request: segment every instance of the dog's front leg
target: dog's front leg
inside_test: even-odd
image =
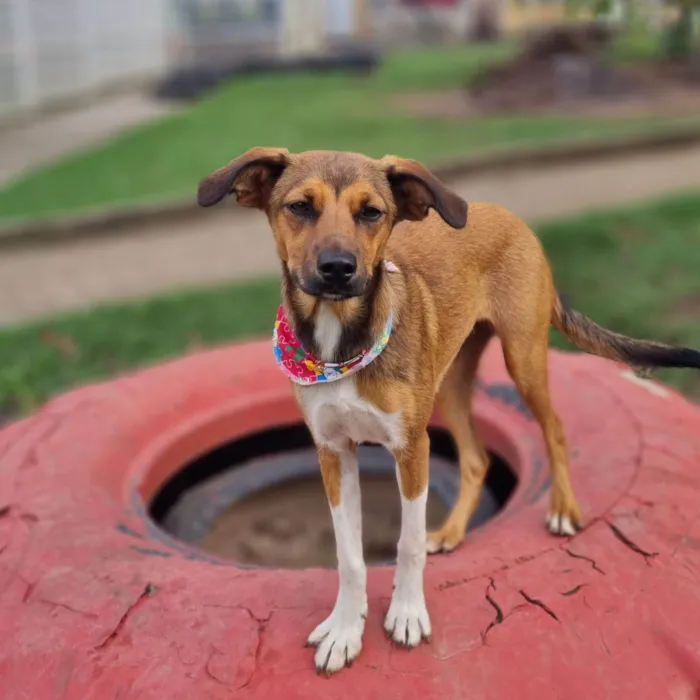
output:
[[[429,438],[426,431],[421,431],[417,438],[405,449],[398,450],[395,454],[397,461],[397,476],[401,494],[402,514],[401,531],[397,549],[397,563],[393,593],[385,624],[385,630],[396,643],[414,648],[424,639],[431,636],[431,626],[424,595],[423,577],[426,560],[426,509],[428,490],[429,454]]]
[[[350,664],[360,653],[367,612],[366,571],[362,546],[361,505],[359,472],[355,446],[349,444],[346,449],[338,453],[324,447],[319,449],[319,457],[324,485],[330,506],[334,527],[338,562],[339,588],[336,602],[331,615],[313,631],[308,640],[309,644],[317,646],[315,658],[316,669],[320,672],[333,673]]]

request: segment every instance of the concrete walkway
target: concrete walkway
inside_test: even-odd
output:
[[[245,211],[234,215],[227,205],[202,212],[201,216],[163,225],[151,224],[133,234],[56,244],[43,244],[34,248],[3,251],[0,261],[0,324],[17,323],[75,309],[86,308],[106,301],[151,295],[189,286],[212,285],[232,280],[278,273],[278,264],[265,218],[260,213]],[[700,146],[649,155],[599,160],[572,168],[564,166],[513,171],[507,174],[477,175],[450,183],[468,201],[495,201],[507,206],[533,224],[544,219],[578,213],[592,208],[642,201],[685,188],[697,188],[700,184]]]
[[[26,123],[20,122],[0,129],[0,187],[28,170],[47,163],[67,154],[89,147],[106,140],[131,127],[157,118],[170,112],[174,107],[173,103],[161,102],[139,91],[107,97],[81,107],[50,113],[31,119]]]

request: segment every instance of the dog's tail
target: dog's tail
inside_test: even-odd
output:
[[[681,367],[700,368],[700,352],[692,349],[651,341],[634,339],[604,328],[582,314],[570,308],[556,291],[552,315],[552,324],[574,345],[587,352],[624,363],[641,371],[661,367]]]

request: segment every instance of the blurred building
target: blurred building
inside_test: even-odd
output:
[[[89,93],[117,83],[156,74],[165,68],[167,59],[167,0],[0,0],[0,115],[41,106],[74,95]]]
[[[381,48],[418,41],[443,42],[490,38],[502,33],[520,32],[534,26],[561,21],[565,16],[566,0],[0,0],[0,117],[81,95],[90,95],[124,83],[129,84],[161,75],[171,68],[271,55],[318,54],[345,43],[372,41]],[[663,0],[637,0],[642,4],[660,5]]]
[[[211,62],[241,56],[322,51],[325,44],[348,40],[360,34],[367,23],[368,0],[0,0],[0,117],[80,95],[90,94],[121,84],[152,78],[174,66],[189,63]]]

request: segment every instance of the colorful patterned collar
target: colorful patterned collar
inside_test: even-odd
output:
[[[333,382],[357,371],[370,364],[386,347],[391,333],[393,313],[390,313],[386,326],[375,344],[350,360],[340,363],[327,363],[316,358],[304,348],[291,326],[281,305],[278,311],[273,334],[273,348],[276,361],[281,370],[294,382],[303,385],[308,385],[320,382]],[[391,261],[384,261],[383,268],[390,273],[399,273],[399,268]]]
[[[294,382],[301,385],[309,385],[321,382],[326,383],[333,382],[356,372],[370,364],[386,347],[391,333],[393,314],[390,313],[386,326],[375,343],[350,360],[339,363],[329,363],[318,359],[305,349],[295,333],[281,304],[278,311],[273,334],[273,348],[276,361],[281,370]]]

